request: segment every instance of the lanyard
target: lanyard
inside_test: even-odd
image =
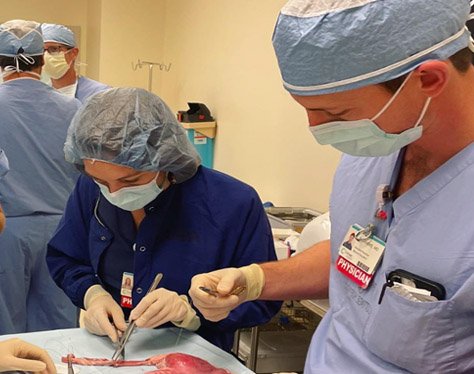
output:
[[[395,190],[399,177],[405,153],[405,148],[402,148],[399,153],[391,175],[389,184],[382,184],[378,186],[375,195],[376,206],[374,216],[370,222],[361,233],[361,235],[369,237],[373,234],[375,234],[385,242],[388,236],[391,223],[394,217],[393,214],[393,191]]]

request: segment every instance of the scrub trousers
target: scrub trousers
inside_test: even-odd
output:
[[[48,242],[52,236],[60,220],[61,215],[34,215],[18,217],[7,217],[5,230],[0,236],[0,334],[8,334],[77,327],[77,309],[61,289],[54,282],[49,273],[45,259]]]

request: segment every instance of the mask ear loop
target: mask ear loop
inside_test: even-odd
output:
[[[415,71],[411,71],[407,76],[395,93],[394,93],[392,97],[384,106],[371,120],[373,121],[377,119],[392,103],[401,91],[413,73]],[[431,101],[431,97],[428,97],[416,122],[413,128],[415,128],[419,126],[428,108]]]
[[[73,61],[72,59],[70,63],[68,63],[68,67],[70,68],[72,68],[70,67],[74,65],[75,67],[75,58]],[[65,59],[66,54],[72,51],[74,49],[72,48],[69,49],[63,53]],[[77,56],[76,57],[77,59]]]
[[[376,115],[371,118],[371,121],[375,121],[393,102],[406,84],[409,79],[413,73],[413,71],[411,71],[407,76],[400,86],[392,96],[390,99],[382,108]]]
[[[431,101],[431,97],[428,97],[428,98],[425,103],[418,119],[414,127],[415,128],[419,126],[426,112]]]

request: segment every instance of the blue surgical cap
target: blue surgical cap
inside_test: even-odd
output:
[[[43,34],[44,42],[54,42],[66,45],[70,47],[76,47],[76,43],[74,33],[68,28],[62,25],[45,23],[41,25]]]
[[[16,20],[11,20],[0,25],[0,55],[4,56],[13,57],[21,55],[26,56],[34,56],[43,55],[44,51],[44,44],[40,24],[34,21]]]
[[[409,72],[427,60],[444,60],[469,45],[469,32],[464,28],[470,12],[470,0],[366,0],[340,0],[326,1],[290,0],[281,10],[274,30],[273,43],[281,72],[284,86],[290,93],[298,95],[317,95],[349,90],[394,79]]]
[[[145,171],[165,171],[173,173],[177,183],[182,182],[190,178],[195,174],[200,163],[200,159],[194,147],[188,139],[186,133],[166,104],[157,96],[145,90],[137,88],[114,88],[97,93],[90,97],[74,116],[69,129],[64,149],[66,160],[77,165],[83,165],[83,159],[94,159]]]

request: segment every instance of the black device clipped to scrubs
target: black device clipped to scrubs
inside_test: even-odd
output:
[[[386,287],[392,287],[395,282],[403,284],[407,280],[414,284],[417,289],[430,291],[430,294],[438,300],[444,300],[446,296],[446,292],[444,286],[441,284],[401,269],[397,269],[391,272],[386,276],[387,281],[383,286],[379,300],[378,304],[380,304],[385,293]]]

